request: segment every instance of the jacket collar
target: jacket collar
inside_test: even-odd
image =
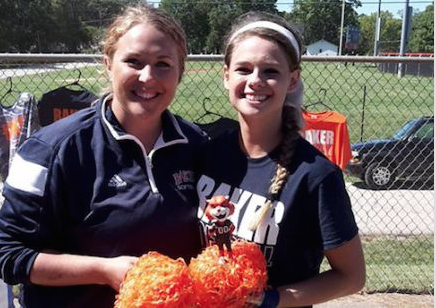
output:
[[[169,110],[165,110],[162,116],[162,132],[155,145],[154,150],[158,148],[180,143],[188,143],[188,139],[182,130],[176,118]],[[121,140],[132,139],[140,143],[136,137],[126,132],[116,118],[109,104],[112,98],[112,93],[102,98],[101,102],[101,106],[96,105],[100,110],[103,123],[108,129],[111,135],[117,140]]]

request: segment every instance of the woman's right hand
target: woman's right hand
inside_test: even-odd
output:
[[[130,256],[118,256],[120,257],[109,258],[105,259],[104,264],[104,268],[103,270],[105,278],[105,283],[113,288],[117,292],[119,292],[120,287],[125,277],[127,272],[134,264],[139,258]]]

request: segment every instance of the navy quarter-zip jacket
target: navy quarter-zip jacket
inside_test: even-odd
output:
[[[163,131],[151,152],[147,153],[139,140],[122,129],[107,103],[112,97],[106,96],[90,107],[41,129],[23,143],[13,161],[3,192],[5,201],[0,211],[0,274],[2,279],[9,284],[23,283],[22,302],[23,307],[113,307],[115,292],[109,286],[97,285],[85,285],[66,287],[48,287],[31,284],[29,280],[30,270],[38,253],[46,249],[71,254],[110,257],[125,255],[139,256],[150,251],[156,251],[174,258],[182,257],[187,261],[198,254],[201,248],[196,211],[198,202],[195,187],[195,165],[201,144],[205,141],[205,137],[197,127],[166,111],[162,116]]]

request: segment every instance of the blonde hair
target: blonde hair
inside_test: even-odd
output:
[[[235,46],[243,39],[252,36],[258,36],[275,42],[279,44],[283,50],[288,63],[289,69],[293,71],[301,68],[302,40],[300,34],[293,28],[281,17],[263,12],[250,12],[238,18],[227,37],[224,48],[225,52],[224,60],[226,65],[229,66]],[[269,189],[269,195],[263,206],[257,211],[255,216],[249,225],[249,229],[255,231],[272,206],[274,201],[278,199],[282,190],[289,178],[289,169],[293,157],[295,146],[295,141],[298,139],[300,127],[301,110],[293,106],[284,105],[282,116],[282,127],[283,137],[281,141],[279,155],[277,159],[277,168],[275,174],[272,179]],[[298,51],[286,36],[281,33],[270,28],[257,27],[238,33],[238,30],[250,23],[259,21],[269,21],[275,23],[291,32],[294,36],[298,44]]]
[[[172,17],[162,10],[145,5],[127,7],[122,14],[115,19],[109,27],[101,44],[102,48],[103,54],[112,59],[117,48],[116,44],[121,37],[133,27],[139,24],[148,24],[153,26],[161,32],[172,38],[177,47],[180,67],[180,71],[179,82],[183,74],[185,67],[185,61],[187,57],[187,46],[185,33],[178,23]]]

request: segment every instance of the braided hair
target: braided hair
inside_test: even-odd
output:
[[[257,229],[258,226],[272,206],[274,201],[278,199],[282,190],[289,179],[289,170],[294,153],[295,147],[295,141],[298,139],[300,127],[297,123],[295,113],[295,109],[289,106],[283,106],[282,123],[283,137],[280,146],[279,154],[277,160],[277,169],[271,181],[271,184],[269,188],[269,196],[262,207],[258,211],[249,225],[249,229],[253,231]]]

